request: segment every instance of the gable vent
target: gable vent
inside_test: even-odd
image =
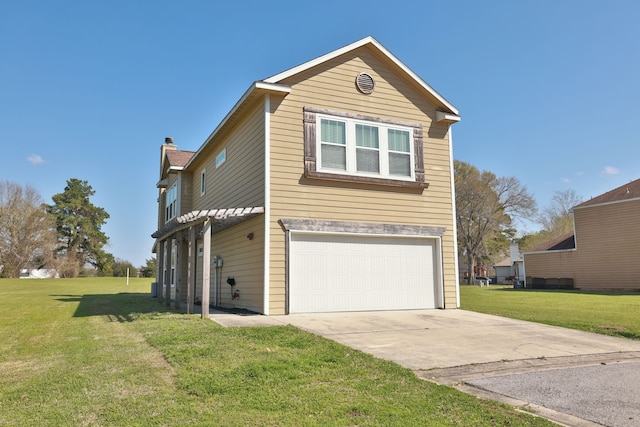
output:
[[[365,94],[371,94],[374,90],[375,84],[374,80],[372,76],[366,73],[360,73],[356,78],[356,85],[359,91]]]

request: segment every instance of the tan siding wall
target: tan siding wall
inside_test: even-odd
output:
[[[640,200],[584,208],[575,210],[574,215],[576,227],[576,250],[571,252],[555,252],[525,255],[526,276],[534,277],[572,277],[576,287],[581,289],[616,290],[640,290],[640,220]]]
[[[351,54],[329,62],[313,70],[284,82],[292,86],[292,92],[281,102],[272,101],[271,144],[271,247],[270,294],[272,315],[284,312],[285,243],[284,233],[276,221],[281,218],[304,218],[436,226],[446,227],[443,239],[443,255],[446,308],[454,308],[456,304],[453,240],[454,236],[450,178],[450,153],[446,126],[432,124],[431,120],[435,115],[435,107],[416,92],[410,82],[400,79],[395,71],[364,48]],[[430,185],[423,193],[387,188],[325,182],[300,183],[304,172],[303,153],[303,109],[308,106],[405,122],[422,124],[424,137],[425,176]],[[367,71],[376,80],[376,90],[370,96],[358,93],[354,83],[356,74]]]
[[[259,100],[245,109],[243,118],[228,129],[209,145],[189,167],[188,187],[190,192],[188,211],[210,209],[256,206],[264,206],[264,116],[263,103]],[[259,312],[263,312],[263,286],[264,242],[264,226],[256,226],[264,223],[264,216],[259,217],[212,235],[211,262],[216,254],[223,257],[222,282],[219,286],[219,305],[230,307],[240,307]],[[196,295],[198,300],[202,300],[202,284],[203,256],[196,255]],[[240,298],[235,300],[231,299],[231,288],[226,282],[227,276],[235,276],[240,292]],[[226,147],[226,162],[216,169],[216,156]],[[215,267],[211,264],[210,303],[214,301],[214,283]],[[201,196],[201,171],[206,168],[206,183],[205,194]],[[250,242],[245,236],[250,232],[254,232],[254,239]],[[201,245],[203,240],[198,240],[196,246]]]
[[[177,215],[181,215],[191,211],[193,202],[193,187],[191,174],[187,172],[182,172],[180,180],[180,193],[179,195],[181,203],[180,204],[180,211]]]
[[[253,206],[264,206],[264,119],[263,104],[259,101],[250,108],[245,119],[239,123],[223,138],[215,144],[209,155],[190,166],[191,175],[191,185],[193,189],[192,204],[191,210],[222,208],[229,208]],[[226,161],[217,170],[215,164],[215,156],[226,147]],[[201,196],[200,188],[201,170],[206,167],[206,188],[205,195]]]
[[[264,264],[264,217],[261,215],[212,235],[211,251],[212,259],[216,254],[223,258],[223,266],[219,274],[220,281],[219,290],[219,306],[226,307],[243,308],[262,313],[263,311],[264,282],[263,278]],[[239,291],[240,297],[236,299],[232,299],[232,287],[227,284],[227,277],[235,277],[236,285],[233,289]],[[212,285],[211,292],[211,301],[214,295],[213,282],[215,269],[212,265],[211,274]],[[254,233],[253,239],[249,240],[246,236],[250,233]]]
[[[556,252],[536,253],[524,254],[525,272],[526,277],[551,278],[576,278],[576,270],[574,266],[576,255],[576,251],[554,251]],[[529,282],[527,286],[531,286]]]

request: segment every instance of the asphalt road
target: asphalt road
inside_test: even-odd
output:
[[[607,426],[640,426],[640,362],[628,362],[630,363],[602,364],[591,366],[534,372],[465,381],[470,385],[485,390],[525,401]]]

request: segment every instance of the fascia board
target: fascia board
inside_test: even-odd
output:
[[[460,117],[456,114],[452,114],[440,111],[436,111],[436,122],[440,122],[453,123],[460,121]]]
[[[442,96],[394,55],[372,37],[368,36],[358,41],[302,64],[263,80],[265,83],[275,83],[292,76],[351,51],[368,44],[371,44],[415,81],[420,86],[434,97],[446,107],[453,114],[458,115],[459,111]]]
[[[321,56],[275,75],[263,80],[264,82],[271,83],[275,83],[292,76],[330,60],[350,51],[354,50],[368,43],[376,42],[373,37],[369,36],[365,38]]]
[[[631,198],[627,199],[611,201],[593,204],[582,206],[579,205],[572,208],[571,209],[572,212],[576,210],[586,209],[589,208],[603,206],[615,204],[628,202],[639,201],[640,199],[640,198]]]
[[[223,119],[187,163],[184,167],[186,170],[196,158],[197,159],[201,152],[207,145],[226,124],[249,98],[255,93],[260,91],[265,92],[279,93],[285,95],[291,93],[291,89],[289,86],[260,81],[256,81],[250,86]]]

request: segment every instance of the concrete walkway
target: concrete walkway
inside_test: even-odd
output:
[[[460,310],[414,310],[406,311],[304,314],[283,316],[237,315],[212,311],[211,319],[224,326],[272,326],[289,324],[336,341],[380,358],[390,360],[415,371],[417,375],[429,380],[458,388],[464,391],[535,411],[540,415],[565,425],[574,426],[640,426],[640,382],[629,382],[629,388],[620,388],[620,396],[611,395],[611,385],[603,383],[614,374],[601,368],[617,366],[615,375],[630,378],[637,374],[640,361],[640,341],[624,339]],[[550,397],[549,389],[533,383],[542,375],[526,376],[538,372],[550,372],[558,384],[571,388],[576,401],[573,408],[566,408],[567,398],[562,398],[562,404],[557,404],[557,396],[564,396],[564,391],[559,389]],[[576,382],[578,378],[595,377],[595,373],[585,373],[583,377],[578,369],[590,369],[595,366],[600,366],[598,373],[603,384],[590,383],[591,395],[586,399],[579,395],[585,386]],[[609,395],[598,398],[597,390],[606,390]],[[614,407],[616,401],[625,407]]]

